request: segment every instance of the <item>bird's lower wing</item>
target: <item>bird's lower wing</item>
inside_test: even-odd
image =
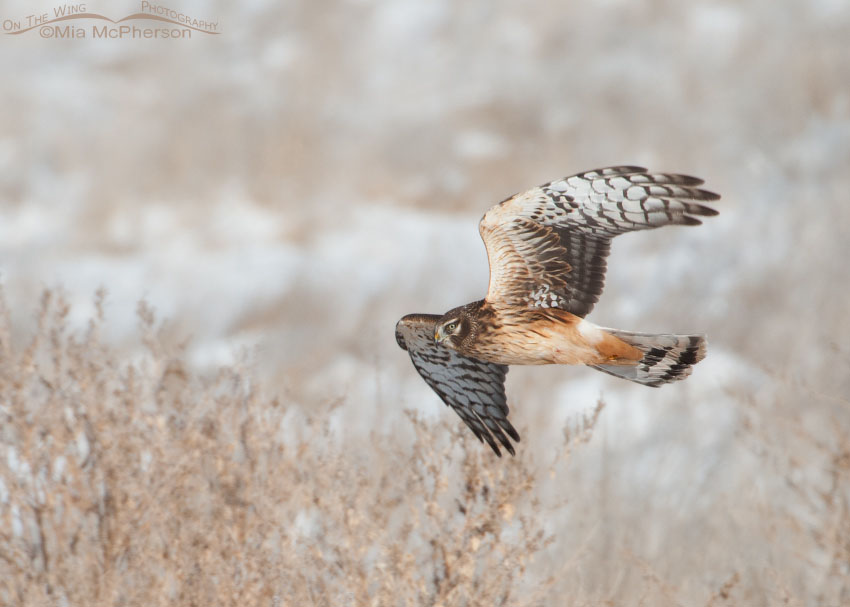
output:
[[[496,454],[502,456],[496,440],[513,455],[515,451],[508,437],[518,442],[520,437],[507,418],[509,411],[506,401],[504,382],[509,367],[462,356],[450,348],[435,342],[434,337],[436,322],[440,317],[434,315],[414,314],[403,317],[396,326],[396,338],[400,347],[408,352],[415,368],[428,385],[437,393],[440,398],[458,414],[479,440],[486,441]]]

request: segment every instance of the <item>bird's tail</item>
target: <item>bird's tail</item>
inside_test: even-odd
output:
[[[604,328],[604,330],[643,352],[644,356],[636,365],[610,364],[591,365],[596,369],[615,376],[648,386],[657,387],[663,384],[684,379],[691,373],[693,366],[704,358],[706,353],[706,340],[704,335],[647,334]]]

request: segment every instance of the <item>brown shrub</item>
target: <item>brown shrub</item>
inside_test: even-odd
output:
[[[448,421],[435,425],[410,415],[416,444],[375,437],[370,446],[332,436],[328,420],[304,415],[261,393],[244,367],[224,368],[213,378],[201,379],[185,368],[180,347],[166,348],[158,336],[151,310],[140,305],[145,353],[132,362],[117,361],[98,335],[103,312],[80,337],[66,329],[67,304],[49,291],[42,299],[38,332],[21,352],[10,346],[8,326],[3,327],[2,402],[4,458],[0,459],[0,603],[22,605],[288,604],[507,605],[536,604],[544,588],[536,575],[537,592],[526,581],[526,568],[550,540],[539,517],[522,514],[534,497],[534,478],[523,458],[499,462]]]

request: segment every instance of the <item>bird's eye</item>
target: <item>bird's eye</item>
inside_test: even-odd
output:
[[[446,327],[447,332],[452,332],[456,329],[457,323],[453,322],[449,324]]]

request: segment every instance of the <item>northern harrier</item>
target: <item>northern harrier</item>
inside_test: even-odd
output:
[[[453,309],[442,316],[421,314],[406,315],[396,324],[396,339],[401,348],[408,351],[416,370],[444,402],[455,410],[474,434],[501,456],[497,441],[513,455],[515,450],[508,437],[519,442],[519,435],[509,421],[504,385],[508,365],[555,364],[583,364],[621,378],[654,387],[686,378],[692,366],[704,358],[706,348],[704,335],[645,334],[600,327],[584,319],[602,292],[611,239],[621,233],[670,225],[700,225],[699,216],[714,216],[718,212],[702,203],[719,199],[717,194],[698,188],[704,181],[689,176],[648,172],[642,167],[622,166],[594,170],[554,181],[513,196],[492,207],[479,222],[479,231],[487,250],[491,270],[487,298]]]

